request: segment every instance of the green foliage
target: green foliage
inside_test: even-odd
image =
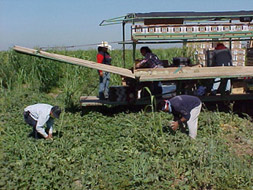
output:
[[[59,105],[63,108],[73,109],[78,103],[79,95],[97,95],[98,78],[97,71],[81,67],[58,63],[10,52],[1,52],[0,59],[1,63],[0,68],[1,75],[0,120],[1,148],[0,189],[247,189],[251,189],[253,185],[252,164],[253,158],[252,149],[253,135],[252,124],[249,120],[240,118],[232,113],[212,112],[204,110],[200,113],[198,135],[196,140],[191,140],[186,134],[179,131],[175,133],[162,130],[172,119],[172,115],[162,112],[119,113],[109,117],[97,112],[91,112],[83,116],[79,113],[63,112],[60,118],[55,121],[54,132],[54,140],[50,141],[44,140],[35,140],[27,136],[31,131],[30,127],[24,123],[22,114],[24,107],[38,102]],[[96,51],[66,51],[56,52],[67,55],[95,61],[96,57]],[[121,56],[120,52],[116,50],[111,53],[112,57]],[[112,84],[118,84],[117,76],[112,75]],[[122,64],[119,58],[114,58],[113,65]],[[43,88],[47,83],[51,87],[47,89]],[[132,55],[129,50],[126,56]],[[41,81],[41,77],[49,78]],[[151,96],[151,101],[155,100]]]
[[[17,86],[21,86],[24,84],[28,85],[31,89],[38,89],[44,92],[49,92],[52,87],[56,85],[60,76],[61,71],[58,63],[51,61],[25,55],[23,55],[10,51],[9,53],[5,52],[1,52],[3,61],[1,59],[0,71],[1,75],[0,76],[1,81],[3,87],[11,89]]]

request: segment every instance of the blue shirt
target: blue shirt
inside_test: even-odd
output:
[[[187,120],[189,120],[191,115],[190,114],[191,110],[200,105],[201,103],[200,99],[199,98],[195,96],[185,95],[178,95],[180,96],[176,96],[168,100],[171,104],[173,116],[180,115],[186,119]]]

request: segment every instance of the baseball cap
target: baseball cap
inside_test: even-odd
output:
[[[169,112],[172,112],[171,104],[169,100],[164,100],[164,105],[162,109],[163,111],[168,109]]]
[[[53,106],[51,110],[53,115],[55,118],[59,118],[59,117],[61,113],[61,108],[58,106]]]

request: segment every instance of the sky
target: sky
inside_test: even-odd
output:
[[[90,49],[96,48],[97,46],[88,44],[99,44],[102,40],[110,42],[122,41],[122,29],[121,25],[103,26],[99,26],[102,20],[125,15],[129,13],[161,12],[184,11],[230,11],[253,10],[253,0],[0,0],[0,51],[7,50],[16,45],[22,46],[30,48],[37,47],[47,47],[81,45],[79,48]],[[127,39],[130,39],[130,26],[127,26]],[[112,44],[114,50],[120,47],[116,44]]]

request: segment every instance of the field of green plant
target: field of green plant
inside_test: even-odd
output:
[[[82,95],[96,95],[98,88],[98,75],[96,70],[75,66],[16,53],[11,51],[0,52],[0,120],[1,146],[0,189],[123,189],[193,189],[200,190],[223,189],[237,189],[250,190],[253,186],[253,125],[250,117],[241,118],[232,113],[214,112],[203,109],[199,118],[199,127],[197,139],[192,141],[186,134],[179,131],[174,133],[162,129],[172,119],[172,115],[161,112],[147,112],[143,111],[133,112],[128,111],[111,114],[103,114],[94,110],[82,116],[78,98]],[[53,140],[34,139],[28,136],[31,131],[30,127],[24,123],[22,114],[25,107],[38,102],[61,106],[65,110],[59,119],[55,121]],[[95,61],[96,57],[96,50],[57,51],[53,50],[57,53]],[[184,54],[190,56],[191,52],[183,49],[171,49],[153,50],[161,59],[167,59]],[[115,50],[110,53],[113,60],[112,65],[122,65],[121,54],[120,50]],[[112,75],[111,85],[121,84],[117,75]],[[131,51],[127,51],[127,67],[131,67]]]

